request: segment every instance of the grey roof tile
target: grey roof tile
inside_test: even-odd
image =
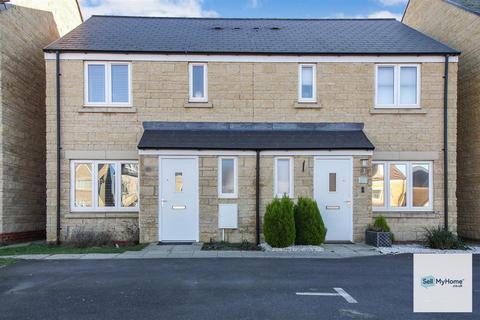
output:
[[[46,51],[62,50],[66,51],[179,53],[186,53],[291,54],[448,54],[456,54],[457,51],[393,19],[235,19],[213,18],[175,18],[108,16],[94,16],[63,37],[46,47]]]
[[[446,0],[446,2],[448,2],[457,6],[467,11],[480,15],[480,0]]]

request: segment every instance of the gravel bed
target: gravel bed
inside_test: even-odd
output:
[[[295,245],[283,248],[273,248],[269,245],[267,243],[263,243],[260,245],[264,251],[275,252],[323,252],[324,248],[322,246],[302,245]]]
[[[425,247],[419,244],[406,244],[404,245],[392,245],[392,247],[386,247],[376,248],[376,250],[383,254],[392,254],[415,253],[444,253],[442,254],[449,253],[465,253],[480,254],[480,246],[468,246],[469,250],[449,250],[433,249]]]

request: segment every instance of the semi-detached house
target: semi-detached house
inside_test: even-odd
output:
[[[226,240],[232,242],[262,240],[262,216],[266,205],[276,196],[308,196],[316,199],[328,229],[327,241],[362,241],[366,227],[379,214],[386,216],[398,240],[418,240],[425,227],[448,224],[450,229],[456,230],[456,91],[458,52],[393,19],[321,19],[212,19],[93,16],[67,35],[45,48],[47,79],[47,240],[65,239],[78,230],[108,230],[124,241],[138,228],[141,242]]]

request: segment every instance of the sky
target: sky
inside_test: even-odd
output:
[[[272,18],[392,18],[401,19],[402,14],[408,0],[79,0],[85,20],[93,14],[104,15],[164,16],[189,17],[209,17]]]

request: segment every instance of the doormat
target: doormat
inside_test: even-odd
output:
[[[191,245],[195,242],[158,242],[158,245]]]

